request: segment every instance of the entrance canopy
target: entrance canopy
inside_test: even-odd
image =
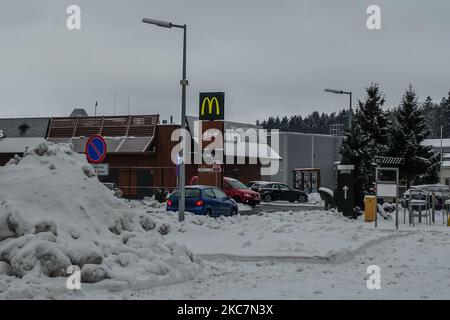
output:
[[[0,119],[0,153],[23,153],[26,149],[35,147],[45,140],[49,122],[49,118],[6,118],[4,119]]]

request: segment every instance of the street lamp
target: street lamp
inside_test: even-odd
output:
[[[349,92],[341,90],[329,89],[325,89],[325,92],[333,93],[338,94],[348,94],[350,98],[349,113],[349,129],[353,128],[352,127],[352,92]]]
[[[183,143],[186,147],[186,138],[185,134],[186,122],[186,86],[188,85],[188,81],[186,78],[186,37],[187,25],[179,25],[164,21],[146,18],[142,20],[143,23],[152,24],[160,27],[169,28],[178,28],[183,29],[184,33],[183,40],[183,64],[182,79],[179,84],[182,86],[182,96],[181,119],[181,126],[183,137]],[[179,220],[180,222],[184,221],[185,217],[185,162],[184,160],[185,156],[186,148],[183,148],[183,152],[182,159],[180,166],[179,199]]]

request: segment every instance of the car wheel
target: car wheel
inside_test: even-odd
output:
[[[238,214],[238,210],[236,208],[232,208],[231,212],[231,216],[234,216]]]
[[[210,217],[214,216],[212,214],[212,210],[209,208],[205,211],[205,215]]]
[[[242,202],[241,201],[240,197],[235,196],[234,198],[233,196],[233,200],[234,200],[238,203]]]
[[[265,194],[263,198],[265,202],[271,202],[272,200],[272,198],[270,194]]]
[[[307,202],[307,196],[303,194],[301,194],[298,199],[299,204],[300,203],[304,203]]]

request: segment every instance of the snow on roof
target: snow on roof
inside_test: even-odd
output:
[[[45,137],[26,137],[22,138],[0,138],[0,153],[23,153],[28,148],[33,148],[37,146],[41,143],[45,141]]]
[[[49,118],[4,118],[0,120],[0,130],[4,138],[14,138],[37,137],[46,137],[46,135],[49,123]]]
[[[281,156],[272,148],[268,145],[264,143],[253,142],[233,141],[224,141],[224,156],[234,156],[241,157],[256,158],[268,160],[282,160]],[[193,137],[194,142],[198,144],[198,137]]]

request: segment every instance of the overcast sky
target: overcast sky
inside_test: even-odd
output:
[[[249,122],[275,115],[307,114],[313,111],[332,112],[348,106],[348,97],[324,93],[324,88],[329,87],[353,91],[356,98],[362,98],[365,86],[377,81],[386,95],[387,106],[397,105],[408,84],[413,84],[422,99],[429,95],[437,102],[450,91],[450,2],[446,0],[415,1],[409,0],[288,0],[132,0],[126,1],[76,0],[2,0],[0,7],[0,117],[42,116],[67,116],[74,107],[86,107],[92,115],[95,101],[99,102],[99,114],[113,114],[114,92],[117,91],[117,114],[128,114],[128,93],[132,114],[160,114],[163,119],[173,114],[179,120],[181,88],[182,30],[166,29],[140,23],[143,17],[165,19],[188,26],[188,114],[196,115],[198,111],[198,92],[203,91],[226,91],[226,119]],[[81,30],[69,31],[66,26],[66,9],[71,3],[81,7]],[[382,30],[368,30],[366,26],[366,8],[372,4],[380,5]]]

